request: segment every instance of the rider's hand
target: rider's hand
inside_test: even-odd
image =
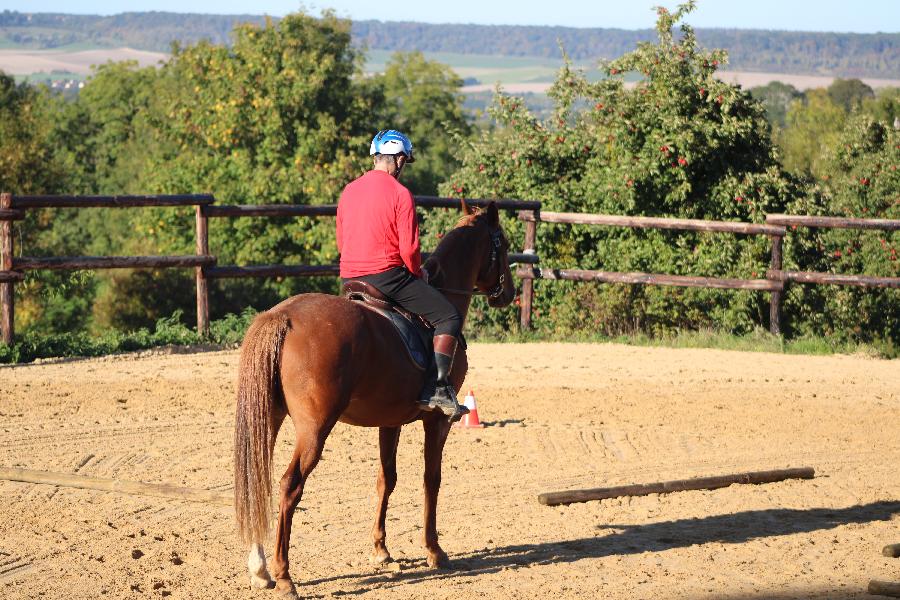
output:
[[[423,267],[420,267],[420,276],[421,280],[425,283],[428,283],[429,279],[429,274],[427,270]]]

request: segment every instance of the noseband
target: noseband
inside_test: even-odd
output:
[[[489,291],[485,292],[478,290],[462,290],[439,287],[437,289],[444,292],[456,294],[469,295],[485,295],[492,299],[496,299],[503,293],[503,289],[506,279],[505,272],[500,268],[499,259],[499,250],[502,244],[502,232],[500,228],[490,233],[491,240],[490,249],[490,261],[487,270],[488,274],[496,264],[498,272],[498,278],[497,282]]]

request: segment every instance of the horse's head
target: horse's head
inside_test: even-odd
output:
[[[478,269],[475,287],[487,295],[489,306],[494,307],[503,307],[509,305],[515,297],[516,293],[511,274],[508,257],[509,243],[501,227],[498,210],[495,202],[491,202],[483,209],[470,209],[463,200],[462,205],[465,215],[460,221],[460,226],[473,227],[471,254],[473,258],[478,261]]]

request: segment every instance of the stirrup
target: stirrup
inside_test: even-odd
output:
[[[445,384],[439,384],[430,398],[423,399],[419,401],[419,405],[423,410],[432,411],[440,411],[446,415],[452,423],[462,418],[464,415],[469,413],[469,409],[463,405],[460,405],[455,398],[455,394],[452,386]]]

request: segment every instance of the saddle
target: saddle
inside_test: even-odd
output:
[[[407,353],[408,357],[415,367],[423,371],[430,370],[432,362],[433,327],[428,321],[419,315],[407,311],[395,303],[376,288],[368,283],[359,280],[346,282],[342,288],[342,295],[366,308],[383,316],[391,322],[403,343]]]

